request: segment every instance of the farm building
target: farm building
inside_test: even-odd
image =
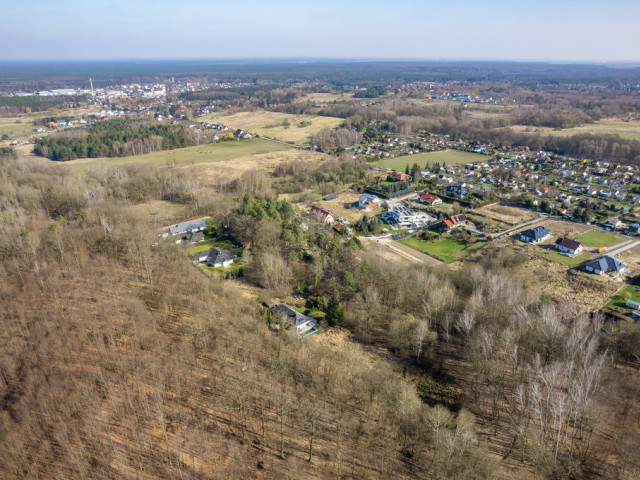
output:
[[[566,238],[560,238],[555,242],[556,248],[559,252],[568,254],[576,256],[583,252],[583,246],[578,242],[574,240]]]
[[[622,272],[627,266],[621,262],[610,256],[604,256],[587,263],[585,266],[585,271],[599,275],[604,273],[615,272]]]
[[[536,244],[544,241],[551,237],[551,233],[550,230],[543,226],[539,226],[531,229],[526,230],[520,233],[519,237],[522,241],[527,243]]]

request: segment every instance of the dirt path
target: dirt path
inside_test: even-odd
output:
[[[370,249],[375,249],[377,245],[380,250],[381,255],[387,258],[393,258],[388,255],[385,255],[383,252],[390,254],[395,258],[399,257],[406,261],[415,264],[438,266],[443,265],[445,263],[388,238],[367,239],[366,237],[361,237],[361,240],[366,239],[366,243]]]
[[[630,250],[638,245],[640,245],[640,241],[636,240],[636,241],[627,240],[629,241],[624,242],[620,245],[617,246],[615,250],[606,253],[607,255],[612,256],[617,255],[625,251]]]

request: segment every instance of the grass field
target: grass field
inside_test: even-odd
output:
[[[204,241],[198,242],[187,247],[186,252],[188,256],[193,256],[198,253],[211,248],[216,247],[223,249],[235,249],[236,247],[233,243],[227,240],[222,240],[222,241],[211,239],[205,239]]]
[[[553,249],[547,249],[539,248],[539,255],[543,258],[566,266],[570,268],[574,268],[583,263],[594,258],[594,254],[588,252],[584,252],[580,255],[576,257],[572,258],[564,255],[562,255]]]
[[[23,119],[19,117],[0,117],[0,138],[5,134],[12,138],[27,136],[35,132],[35,128],[32,119]]]
[[[617,134],[623,138],[635,140],[640,140],[640,121],[636,120],[632,121],[627,121],[617,118],[611,118],[607,119],[603,119],[596,123],[592,124],[587,124],[577,127],[559,130],[547,127],[533,127],[520,125],[512,127],[516,131],[529,131],[544,134],[558,136],[568,136],[587,133],[592,134]]]
[[[252,139],[237,141],[227,141],[214,144],[208,144],[172,150],[160,151],[142,155],[124,157],[106,158],[96,158],[72,160],[64,163],[74,169],[85,169],[97,165],[105,164],[110,165],[121,165],[133,163],[155,163],[162,166],[176,166],[227,161],[250,155],[262,154],[276,152],[291,149],[284,145],[260,139]]]
[[[576,240],[580,242],[587,247],[611,247],[621,243],[625,240],[619,236],[593,229],[576,237]]]
[[[482,242],[467,245],[452,237],[448,237],[442,240],[436,242],[421,240],[414,236],[398,241],[401,243],[424,253],[432,255],[448,263],[452,263],[459,260],[464,257],[481,249],[486,244]]]
[[[240,112],[232,115],[220,114],[213,114],[201,117],[198,120],[224,124],[232,129],[242,129],[249,132],[297,144],[307,144],[311,136],[316,134],[326,127],[333,129],[342,124],[344,120],[339,118],[304,115],[296,115],[277,112],[270,112],[259,110],[250,112]]]
[[[618,292],[604,307],[616,308],[620,308],[625,309],[626,313],[630,314],[633,309],[626,307],[626,300],[632,300],[640,303],[640,286],[631,285]]]
[[[446,151],[430,152],[382,160],[378,164],[384,167],[400,171],[404,171],[408,162],[410,167],[416,162],[422,170],[427,163],[432,163],[436,162],[447,165],[455,165],[475,162],[486,161],[489,157],[483,155],[455,150],[444,150]]]

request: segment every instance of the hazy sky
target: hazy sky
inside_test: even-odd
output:
[[[423,0],[317,0],[311,1],[269,0],[152,0],[0,0],[2,18],[0,32],[0,59],[62,59],[294,57],[377,58],[585,61],[640,61],[640,0]]]

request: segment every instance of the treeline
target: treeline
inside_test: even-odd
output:
[[[0,147],[0,157],[4,157],[15,158],[15,153],[11,147]]]
[[[61,108],[66,106],[65,102],[71,101],[75,103],[80,100],[75,97],[56,97],[24,96],[0,96],[0,115],[4,115],[45,111],[51,108]]]
[[[108,120],[96,124],[81,133],[69,136],[62,134],[41,137],[36,140],[34,150],[36,154],[58,161],[66,161],[78,158],[119,157],[142,154],[156,151],[187,147],[196,144],[195,135],[183,126],[150,124],[146,124],[142,122],[125,120]]]
[[[361,89],[353,94],[353,98],[376,98],[385,95],[387,91],[385,86],[372,86],[365,89]]]

